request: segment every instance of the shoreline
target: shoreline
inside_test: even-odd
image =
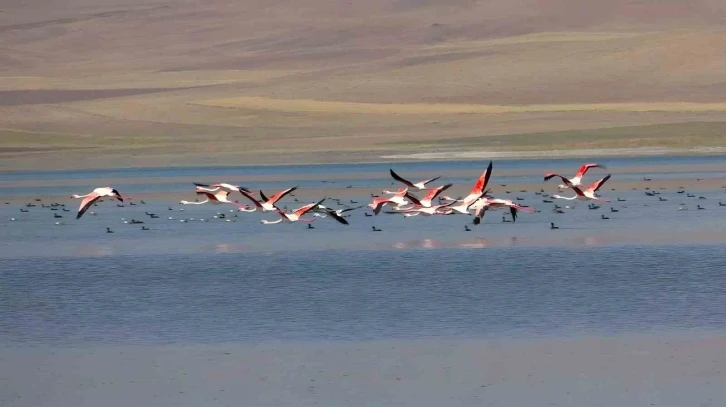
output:
[[[188,158],[191,162],[187,165],[170,164],[160,166],[154,155],[144,156],[136,156],[131,162],[139,159],[143,161],[133,166],[116,166],[112,165],[92,167],[66,165],[50,166],[46,168],[21,167],[16,169],[0,169],[0,175],[21,172],[29,173],[38,172],[71,172],[78,171],[111,170],[199,168],[291,167],[307,165],[320,166],[337,166],[363,164],[390,164],[432,162],[472,162],[486,160],[558,160],[600,158],[645,158],[662,156],[681,157],[697,157],[726,156],[726,148],[716,147],[696,147],[685,149],[647,148],[622,149],[554,150],[532,151],[528,150],[518,151],[487,151],[483,150],[465,151],[457,150],[411,153],[405,154],[394,151],[373,154],[357,151],[343,152],[301,153],[306,156],[318,157],[322,154],[343,155],[348,159],[352,155],[357,157],[345,160],[328,159],[328,160],[313,159],[291,162],[282,154],[274,155],[274,162],[264,154],[256,156],[259,161],[247,164],[240,164],[239,161],[249,160],[250,156],[245,156],[230,158],[222,154],[219,164],[205,164],[201,156],[188,155],[183,153],[174,156],[180,158]],[[0,155],[3,159],[11,163],[13,158]],[[110,154],[111,158],[118,159],[125,156]],[[43,160],[42,157],[36,157],[33,161]],[[78,160],[69,159],[69,164]],[[228,162],[233,160],[238,162],[234,164]]]
[[[722,405],[726,399],[721,387],[726,371],[719,367],[726,361],[726,335],[718,332],[674,332],[661,334],[588,335],[564,338],[496,339],[425,339],[293,342],[146,345],[136,346],[98,346],[19,348],[0,347],[0,359],[7,361],[0,368],[0,377],[6,378],[6,391],[0,393],[0,402],[9,407],[26,407],[45,404],[50,400],[58,407],[150,405],[199,406],[235,405],[266,406],[414,405],[421,406],[464,405],[517,405],[521,406],[566,405],[590,406],[603,405]]]

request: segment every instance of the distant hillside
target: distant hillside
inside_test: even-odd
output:
[[[216,154],[222,163],[251,159],[267,162],[295,159],[316,160],[336,151],[373,159],[385,151],[410,150],[433,144],[445,149],[448,139],[472,139],[465,144],[481,149],[542,148],[550,132],[628,126],[698,122],[693,129],[703,129],[703,122],[723,122],[726,102],[726,5],[723,1],[631,0],[596,1],[592,0],[464,0],[332,1],[328,0],[184,1],[77,0],[31,1],[8,0],[0,8],[0,128],[8,129],[0,139],[1,169],[39,165],[68,166],[67,159],[115,160],[133,165],[175,162]],[[538,133],[527,146],[495,143],[487,135]],[[720,145],[719,137],[708,131],[708,146]],[[693,146],[703,142],[698,134],[690,134]],[[647,145],[659,145],[658,137],[649,137]]]

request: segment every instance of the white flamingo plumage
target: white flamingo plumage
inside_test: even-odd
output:
[[[195,182],[194,185],[200,189],[204,190],[208,192],[214,192],[221,188],[229,192],[233,192],[243,190],[251,194],[254,194],[248,188],[237,185],[226,183],[204,184]]]
[[[280,215],[280,219],[276,221],[261,220],[261,223],[268,225],[273,224],[277,224],[282,222],[287,223],[291,223],[299,221],[304,222],[312,222],[316,219],[304,219],[301,217],[322,203],[326,199],[324,198],[318,202],[305,205],[288,213],[276,208],[276,212]],[[347,224],[347,220],[345,223]]]
[[[596,181],[587,188],[583,190],[579,187],[572,185],[567,178],[554,174],[554,176],[560,177],[566,185],[571,188],[575,191],[576,195],[572,197],[565,197],[558,195],[552,195],[552,197],[556,199],[575,200],[582,200],[584,201],[593,200],[605,202],[610,202],[612,201],[596,196],[595,193],[603,184],[609,180],[612,174],[609,174],[605,177],[597,181]]]
[[[373,199],[371,203],[366,205],[373,209],[374,214],[378,214],[383,206],[390,204],[395,204],[399,208],[400,208],[410,203],[406,199],[406,197],[410,197],[408,194],[408,189],[407,188],[403,189],[399,189],[395,196],[389,197],[381,197]]]
[[[102,187],[94,189],[91,193],[84,195],[80,195],[74,194],[70,197],[75,198],[83,198],[79,207],[76,219],[80,219],[90,206],[102,197],[111,197],[115,198],[123,203],[123,198],[119,192],[115,189],[109,186],[110,187]]]
[[[210,192],[203,187],[196,186],[196,194],[200,195],[204,195],[207,199],[205,201],[199,202],[180,201],[181,204],[203,204],[209,202],[216,204],[224,203],[225,204],[229,204],[237,207],[242,210],[249,208],[249,206],[236,203],[237,202],[230,201],[228,197],[230,193],[228,190],[220,188],[214,192]]]
[[[421,206],[426,207],[432,207],[432,201],[440,194],[444,191],[451,187],[453,184],[450,183],[448,184],[431,189],[429,191],[423,198],[419,200]],[[413,195],[410,192],[409,195]]]
[[[272,211],[280,211],[275,205],[280,199],[292,192],[296,190],[299,186],[295,186],[278,192],[268,199],[261,190],[260,192],[260,196],[263,201],[259,201],[253,197],[250,193],[242,189],[239,190],[239,192],[250,200],[254,205],[257,209],[261,209],[263,212]]]
[[[583,187],[582,178],[585,174],[590,168],[600,168],[605,169],[606,167],[602,165],[595,163],[588,163],[582,165],[574,177],[567,179],[571,184],[578,187]],[[555,176],[562,177],[556,174],[549,173],[544,176],[544,181],[548,180]],[[566,183],[558,185],[558,189],[563,190],[571,187]]]
[[[449,207],[454,211],[464,214],[468,214],[469,207],[485,194],[485,190],[491,176],[493,166],[493,162],[491,160],[487,168],[478,179],[467,196],[460,200],[455,201],[457,205]]]
[[[473,223],[479,225],[487,210],[503,209],[508,208],[510,211],[513,221],[516,221],[518,210],[530,214],[535,212],[535,208],[525,207],[507,199],[501,199],[486,197],[482,197],[471,206],[471,209],[475,209],[475,213]]]

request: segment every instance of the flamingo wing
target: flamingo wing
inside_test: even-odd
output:
[[[601,186],[610,179],[611,175],[612,174],[608,174],[607,176],[593,183],[588,189],[594,192],[598,191]]]
[[[111,193],[115,198],[121,202],[123,202],[123,198],[120,193],[116,189],[112,189],[111,192]],[[129,198],[128,196],[127,198]]]
[[[406,192],[404,195],[404,197],[405,197],[412,201],[413,204],[414,202],[414,205],[421,206],[422,206],[421,201],[417,197],[413,196],[410,192]]]
[[[488,209],[488,205],[484,205],[476,210],[474,217],[473,222],[476,225],[480,224],[485,214],[485,213]]]
[[[548,181],[550,179],[554,177],[556,177],[561,178],[565,185],[571,187],[575,186],[574,185],[569,179],[565,177],[558,174],[552,173],[550,173],[546,175],[545,174],[544,181]]]
[[[312,203],[299,208],[294,210],[293,213],[300,217],[302,216],[309,211],[318,206],[326,199],[324,197],[323,199],[316,203]]]
[[[486,187],[489,181],[492,171],[493,166],[493,162],[491,160],[487,168],[478,179],[471,191],[471,194],[477,194],[481,195]]]
[[[428,185],[427,184],[437,180],[442,176],[437,176],[437,177],[420,182],[424,185]]]
[[[379,214],[381,210],[384,205],[391,202],[390,200],[386,199],[382,199],[380,200],[374,200],[373,202],[374,208],[373,206],[373,211],[375,215]]]
[[[408,186],[409,187],[414,187],[413,183],[401,177],[397,174],[391,169],[389,169],[390,173],[391,176],[396,180]]]
[[[327,214],[338,222],[342,224],[347,225],[349,224],[349,222],[341,216],[336,213],[336,212],[332,210],[328,210],[327,213]]]
[[[578,171],[576,175],[577,178],[582,178],[589,169],[597,167],[602,168],[606,168],[596,163],[589,163],[587,164],[583,164]]]
[[[298,188],[298,186],[295,186],[279,192],[272,196],[267,202],[274,205],[276,202],[286,195],[292,192]]]
[[[83,216],[84,213],[90,208],[93,203],[97,201],[100,197],[99,193],[93,192],[87,196],[81,201],[77,215],[76,219],[78,219]]]
[[[346,208],[341,210],[341,214],[342,213],[358,209],[362,208],[366,205],[361,205],[356,207],[352,207]]]
[[[258,200],[253,197],[252,196],[250,193],[242,189],[239,189],[239,192],[244,196],[250,200],[257,208],[262,208],[262,206]]]
[[[421,201],[426,201],[430,203],[433,200],[440,194],[447,189],[453,185],[453,184],[450,183],[430,190],[429,191],[424,197]]]

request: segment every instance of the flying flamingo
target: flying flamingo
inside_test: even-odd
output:
[[[438,205],[425,207],[426,206],[415,205],[411,208],[400,210],[399,212],[404,214],[404,216],[416,216],[420,214],[425,216],[440,215],[447,215],[454,212],[448,207],[456,203],[452,201],[447,203]]]
[[[574,178],[568,179],[571,184],[578,187],[583,187],[582,178],[585,174],[590,168],[600,168],[605,169],[606,167],[602,165],[595,163],[582,164]],[[555,174],[549,173],[544,176],[544,182],[550,179],[554,176],[562,177]],[[565,184],[560,184],[558,187],[559,190],[570,188],[565,181]]]
[[[557,199],[574,200],[593,200],[606,202],[610,202],[610,200],[604,199],[599,197],[594,194],[606,181],[610,179],[611,175],[610,173],[605,177],[595,182],[588,187],[584,191],[579,187],[572,185],[568,179],[559,175],[554,174],[553,176],[559,177],[571,188],[575,191],[576,195],[572,197],[565,197],[557,195],[552,195],[552,197]]]
[[[440,175],[434,178],[413,183],[401,177],[397,174],[390,168],[390,175],[396,180],[402,183],[410,188],[416,188],[420,190],[426,189],[426,184],[434,181],[440,178]]]
[[[206,189],[202,187],[196,187],[196,194],[206,196],[207,200],[200,202],[191,202],[182,200],[179,204],[186,204],[184,205],[193,204],[197,205],[206,203],[211,202],[216,204],[223,203],[230,204],[235,206],[242,210],[249,208],[249,205],[242,205],[235,202],[229,200],[228,196],[230,192],[224,189],[219,189],[214,193],[210,192]]]
[[[426,207],[432,207],[432,201],[440,194],[444,191],[454,185],[450,183],[445,185],[435,188],[429,190],[429,191],[423,198],[419,200],[421,206]],[[410,192],[408,196],[411,196]]]
[[[405,198],[412,198],[408,193],[408,188],[399,190],[395,196],[391,197],[384,197],[374,198],[368,206],[373,209],[374,214],[378,214],[384,205],[391,204],[395,204],[399,208],[410,203]],[[415,197],[412,199],[416,199]]]
[[[119,192],[111,187],[101,187],[95,189],[90,193],[85,195],[81,195],[73,194],[71,198],[83,198],[80,205],[77,215],[76,219],[79,219],[88,209],[95,202],[102,197],[114,197],[123,203],[123,198]]]
[[[237,185],[227,183],[205,184],[195,182],[194,185],[208,192],[214,192],[220,188],[227,190],[228,192],[232,192],[236,191],[243,190],[251,194],[254,194],[248,188]]]
[[[280,209],[275,206],[275,203],[288,194],[294,191],[299,187],[295,186],[284,190],[277,193],[268,199],[261,190],[260,193],[260,197],[265,201],[259,201],[250,194],[242,189],[239,190],[240,193],[249,199],[253,203],[256,208],[260,209],[264,212],[269,211],[277,211]]]
[[[340,223],[347,224],[349,223],[343,218],[343,213],[357,209],[362,208],[364,205],[356,207],[343,208],[335,210],[327,207],[323,205],[319,205],[312,210],[319,216],[324,218],[330,216]]]
[[[507,199],[499,199],[486,197],[482,197],[470,207],[475,210],[475,215],[473,223],[479,225],[487,210],[492,210],[509,208],[513,221],[516,221],[518,210],[530,214],[535,212],[535,208],[525,207]]]
[[[261,220],[261,223],[266,225],[273,224],[277,224],[281,222],[290,223],[299,221],[304,222],[312,222],[316,219],[302,219],[301,217],[322,203],[326,199],[324,198],[316,203],[312,203],[296,209],[289,213],[285,213],[285,212],[275,207],[277,213],[280,215],[280,219],[276,221]],[[347,221],[343,220],[347,225]]]
[[[491,176],[493,165],[491,160],[486,170],[480,176],[468,195],[462,199],[455,201],[459,204],[449,207],[454,211],[464,214],[468,214],[469,207],[485,194],[485,190]]]

